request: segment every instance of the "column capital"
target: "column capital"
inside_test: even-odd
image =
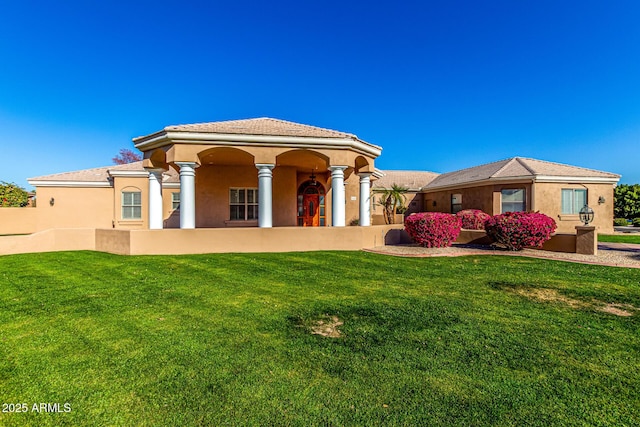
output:
[[[332,173],[335,171],[342,171],[346,170],[349,166],[337,165],[333,165],[328,167],[328,168]]]
[[[267,169],[271,170],[275,168],[275,164],[260,163],[256,163],[255,165],[257,169]]]
[[[181,168],[186,167],[190,167],[194,169],[199,167],[200,165],[199,163],[190,161],[176,161],[173,163],[177,165]]]
[[[362,179],[366,178],[370,178],[373,173],[371,172],[359,172],[357,175]]]

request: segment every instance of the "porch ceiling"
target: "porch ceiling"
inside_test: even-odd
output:
[[[295,151],[284,153],[278,156],[276,166],[282,166],[295,167],[299,170],[308,171],[314,170],[319,171],[324,171],[328,169],[328,161],[314,153],[306,151]]]

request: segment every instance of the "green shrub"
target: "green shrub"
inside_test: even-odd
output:
[[[629,224],[626,218],[615,218],[614,221],[614,226],[628,226]]]
[[[28,192],[16,184],[0,181],[0,207],[25,207],[28,203]]]
[[[640,217],[639,217],[632,219],[632,223],[634,227],[640,227]]]

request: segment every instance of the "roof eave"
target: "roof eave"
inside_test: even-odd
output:
[[[565,176],[543,175],[536,175],[535,182],[539,183],[548,182],[550,183],[555,182],[566,182],[597,183],[614,184],[618,182],[622,176],[616,175],[608,177],[580,176]]]
[[[111,182],[107,181],[85,181],[63,180],[40,180],[28,179],[27,181],[31,186],[36,187],[74,187],[97,188],[108,188],[112,187]]]
[[[469,181],[439,186],[431,186],[431,184],[427,184],[426,186],[422,187],[421,191],[423,192],[435,190],[444,190],[463,187],[468,186],[475,187],[485,185],[489,185],[498,182],[498,183],[509,182],[519,183],[528,182],[532,182],[536,179],[532,176],[524,175],[526,176],[512,177],[497,177],[492,178],[484,179],[476,181]]]

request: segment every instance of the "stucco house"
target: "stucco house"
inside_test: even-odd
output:
[[[134,139],[134,145],[145,154],[142,162],[32,178],[28,182],[37,188],[38,208],[48,212],[39,224],[38,229],[57,227],[136,228],[214,228],[233,227],[342,226],[356,222],[364,226],[370,225],[370,183],[375,161],[382,149],[351,134],[269,118],[252,119],[174,126],[169,126],[155,133]]]
[[[142,162],[30,178],[29,183],[36,187],[38,200],[35,230],[76,227],[126,229],[272,227],[340,227],[357,224],[364,227],[383,222],[376,194],[395,183],[408,188],[408,213],[423,211],[455,212],[462,209],[481,209],[491,215],[511,210],[538,210],[556,219],[560,232],[572,232],[579,223],[577,212],[586,202],[596,211],[595,224],[603,232],[612,232],[613,208],[613,188],[621,176],[611,173],[519,157],[443,174],[420,171],[379,171],[374,164],[382,149],[352,134],[269,118],[253,119],[171,126],[152,134],[135,138],[133,143],[145,156]]]

